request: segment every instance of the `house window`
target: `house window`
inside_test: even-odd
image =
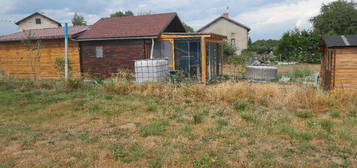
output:
[[[231,38],[231,44],[232,46],[236,46],[236,42],[235,38]]]
[[[36,20],[36,24],[41,24],[41,19],[40,18],[36,18],[35,22]]]
[[[103,46],[96,46],[96,58],[103,58]]]

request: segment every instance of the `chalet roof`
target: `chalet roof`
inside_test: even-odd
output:
[[[179,19],[176,13],[164,13],[160,14],[137,16],[118,17],[110,18],[102,18],[97,22],[87,31],[79,36],[77,40],[81,41],[92,40],[114,39],[137,38],[141,38],[145,37],[149,38],[156,37],[166,30],[173,21],[176,21],[176,26],[179,26],[180,30],[185,31],[180,20]]]
[[[322,39],[324,43],[327,48],[336,47],[356,47],[357,45],[357,35],[340,35],[338,36],[324,36]]]
[[[1,36],[0,37],[0,42],[17,41],[21,41],[27,38],[28,37],[32,37],[30,38],[35,40],[54,39],[63,39],[64,37],[64,28],[60,27],[58,28],[53,28],[37,29],[27,30],[7,35]],[[81,33],[85,31],[90,27],[88,26],[77,26],[73,27],[69,27],[69,35],[73,38]]]
[[[41,16],[46,18],[54,22],[60,26],[62,26],[60,25],[62,24],[57,21],[53,19],[38,12],[36,12],[22,19],[15,23],[16,25],[20,25],[19,24],[27,19],[32,17],[36,15],[41,15]]]
[[[203,31],[205,29],[218,21],[222,19],[224,19],[236,25],[244,28],[248,30],[248,31],[252,30],[247,26],[243,25],[243,24],[238,22],[234,20],[229,18],[230,17],[223,16],[221,16],[217,18],[200,29],[197,31],[199,32]]]

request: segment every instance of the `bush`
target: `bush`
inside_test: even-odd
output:
[[[58,73],[62,75],[64,74],[65,70],[64,68],[65,64],[65,60],[62,58],[56,58],[55,61],[54,66]],[[68,61],[68,72],[71,72],[72,68],[72,63],[69,59]]]
[[[325,130],[329,132],[331,132],[333,128],[333,122],[332,122],[329,120],[321,120],[320,123],[321,127]]]
[[[321,53],[319,50],[319,45],[321,37],[319,33],[314,31],[302,30],[295,29],[284,34],[279,43],[277,51],[278,56],[284,61],[294,61],[308,63],[319,63],[320,61]]]
[[[197,113],[193,115],[193,120],[195,124],[198,124],[202,122],[203,120],[203,116],[204,118],[203,113]]]
[[[240,55],[237,55],[235,54],[230,57],[228,61],[229,64],[238,65],[245,66],[247,59],[252,56],[251,52],[247,50],[243,51]]]
[[[234,46],[233,46],[226,41],[225,41],[223,46],[224,48],[224,58],[226,63],[230,58],[236,54],[237,48]]]
[[[70,78],[65,82],[65,89],[68,90],[73,90],[82,88],[84,85],[83,81],[82,79]]]
[[[250,105],[250,104],[247,100],[243,99],[241,100],[237,100],[234,104],[234,109],[241,111],[245,111]]]

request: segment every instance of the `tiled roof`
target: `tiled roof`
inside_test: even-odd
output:
[[[123,38],[144,37],[159,36],[165,29],[174,19],[178,15],[175,13],[163,13],[165,14],[160,14],[137,16],[118,17],[110,18],[102,18],[92,26],[89,30],[82,34],[77,38],[78,40],[91,39],[108,39]]]
[[[330,48],[331,47],[352,47],[357,46],[357,35],[340,35],[338,36],[324,36],[323,38],[324,44],[325,42],[326,47]]]
[[[2,36],[0,36],[0,42],[11,41],[20,41],[25,39],[28,37],[32,37],[30,38],[35,40],[50,39],[60,39],[64,38],[64,28],[62,27],[58,27],[60,28],[52,28],[38,29],[26,30],[24,31],[11,34]],[[72,38],[87,30],[88,30],[89,26],[76,26],[74,27],[69,27],[69,34]]]

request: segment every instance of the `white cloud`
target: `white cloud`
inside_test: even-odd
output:
[[[305,27],[309,27],[309,19],[314,16],[318,14],[320,10],[321,4],[331,2],[335,0],[293,0],[295,1],[288,0],[288,1],[270,6],[261,8],[255,11],[243,13],[234,18],[247,24],[251,27],[253,31],[264,31],[267,27],[276,26],[280,26],[285,23],[293,21],[298,28]]]

